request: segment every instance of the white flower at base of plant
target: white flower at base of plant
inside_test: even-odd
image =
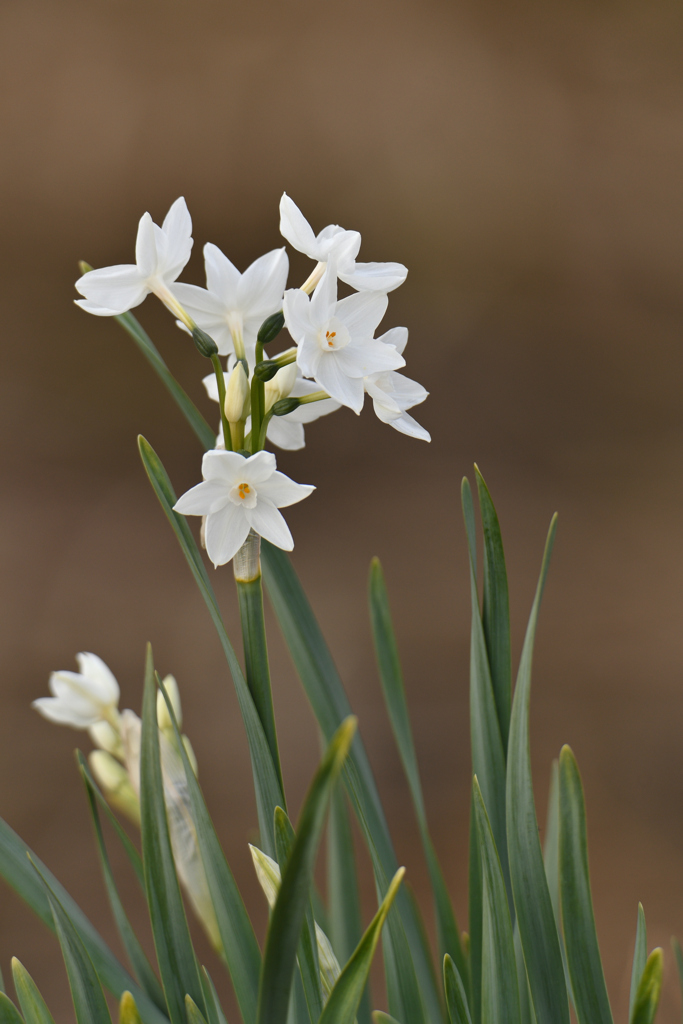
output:
[[[381,421],[390,425],[404,434],[428,441],[431,441],[430,433],[405,411],[424,401],[429,394],[423,386],[398,372],[390,371],[370,375],[364,378],[365,391],[372,398],[375,413]],[[398,327],[389,331],[376,340],[391,346],[402,355],[408,340],[408,328]]]
[[[76,281],[76,288],[84,298],[75,303],[88,312],[103,316],[120,315],[138,306],[152,291],[178,315],[170,287],[180,274],[189,260],[193,243],[191,218],[183,197],[173,203],[161,227],[153,223],[150,213],[144,213],[139,223],[136,244],[136,263],[108,267],[89,271]]]
[[[294,248],[317,261],[318,265],[304,287],[307,292],[311,292],[324,272],[326,263],[334,259],[337,277],[359,291],[374,291],[389,292],[401,285],[407,277],[407,268],[400,263],[355,263],[361,244],[360,232],[346,230],[337,225],[329,225],[316,236],[309,223],[296,205],[284,192],[280,202],[280,232]]]
[[[235,452],[213,450],[205,453],[202,463],[203,482],[190,489],[175,503],[174,510],[182,514],[206,516],[205,531],[206,549],[209,557],[216,567],[230,561],[245,541],[251,529],[276,546],[291,551],[294,545],[289,528],[278,509],[296,503],[309,495],[315,488],[309,485],[298,484],[276,470],[276,459],[272,453],[260,451],[246,459]]]
[[[373,337],[375,330],[386,312],[388,301],[386,293],[372,292],[356,293],[337,302],[337,279],[333,267],[330,263],[311,299],[300,289],[289,289],[285,294],[283,308],[287,329],[298,345],[297,362],[304,376],[312,378],[335,400],[360,414],[364,399],[363,378],[371,374],[395,370],[405,365],[405,361],[393,346],[384,344]]]
[[[271,251],[253,262],[242,275],[217,246],[207,242],[204,248],[207,288],[181,283],[174,285],[173,293],[197,324],[213,338],[221,356],[236,352],[241,359],[245,354],[253,365],[257,333],[265,318],[281,309],[283,295],[286,285],[289,263],[285,248]]]
[[[102,720],[114,721],[118,719],[118,704],[120,693],[117,681],[108,667],[96,654],[81,652],[76,657],[80,672],[60,671],[51,673],[48,685],[52,696],[35,699],[31,705],[42,715],[51,721],[78,729],[87,729]]]

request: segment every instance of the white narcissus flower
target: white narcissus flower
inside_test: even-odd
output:
[[[204,454],[202,465],[203,482],[193,487],[176,502],[174,510],[182,514],[206,516],[205,530],[206,550],[215,567],[231,560],[245,541],[251,529],[273,544],[285,550],[292,550],[294,544],[289,528],[278,509],[296,503],[309,495],[315,488],[309,485],[300,485],[276,470],[276,459],[272,453],[260,451],[246,459],[235,452],[212,450]]]
[[[305,404],[283,416],[273,416],[268,423],[266,436],[269,441],[284,450],[301,450],[305,445],[304,425],[313,422],[319,418],[339,409],[341,404],[331,399],[324,399]],[[266,412],[279,398],[288,397],[300,398],[320,390],[315,382],[304,379],[297,364],[293,363],[280,369],[265,386]],[[219,402],[218,389],[215,374],[208,374],[203,381],[208,397],[215,402]],[[283,380],[290,375],[296,377],[290,391],[282,387]],[[217,439],[217,447],[224,447],[221,423]],[[229,371],[224,374],[226,390],[230,376]],[[245,432],[250,431],[250,417],[246,419]],[[228,362],[228,366],[232,367],[232,357]]]
[[[430,433],[405,411],[424,401],[429,393],[418,383],[397,372],[389,371],[369,375],[364,378],[364,389],[373,400],[374,410],[379,419],[405,434],[427,441],[431,440]],[[401,355],[404,351],[408,338],[408,328],[399,327],[389,331],[376,340],[391,346]]]
[[[119,686],[113,674],[103,661],[96,654],[81,652],[76,657],[80,672],[63,671],[53,672],[49,679],[49,687],[52,697],[40,698],[32,702],[32,706],[44,717],[59,724],[69,725],[77,729],[86,729],[102,720],[116,721],[118,717]]]
[[[317,261],[320,266],[311,275],[306,290],[310,291],[324,271],[324,264],[331,260],[335,261],[337,277],[359,291],[392,291],[403,283],[407,275],[407,268],[400,263],[355,263],[360,248],[361,237],[359,232],[346,230],[337,225],[329,225],[316,236],[308,222],[291,198],[284,192],[280,204],[280,232],[294,248]]]
[[[360,414],[364,399],[363,378],[371,374],[395,370],[405,365],[405,361],[395,348],[373,338],[374,332],[386,311],[388,300],[386,293],[372,292],[356,293],[337,302],[337,280],[333,264],[329,265],[311,299],[300,289],[290,289],[285,294],[283,309],[287,329],[298,345],[297,362],[304,376],[311,377],[335,400]]]
[[[119,315],[139,305],[149,293],[153,292],[178,315],[177,305],[168,287],[176,280],[189,260],[193,243],[191,218],[183,197],[173,203],[161,227],[155,225],[149,213],[144,214],[139,223],[136,244],[136,263],[108,267],[89,271],[76,281],[76,288],[85,299],[75,302],[88,312],[103,316]]]
[[[242,275],[217,246],[207,242],[204,249],[207,289],[183,283],[174,285],[173,293],[200,327],[213,338],[221,355],[236,352],[240,359],[245,355],[253,365],[256,339],[260,326],[266,318],[281,309],[288,271],[288,257],[284,248],[271,251],[253,262]]]

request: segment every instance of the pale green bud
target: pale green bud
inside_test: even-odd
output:
[[[128,773],[121,763],[105,750],[97,750],[90,753],[88,760],[94,776],[110,803],[124,813],[134,822],[139,824],[140,818],[140,811],[139,800],[131,784]]]
[[[242,363],[237,362],[229,378],[226,391],[225,406],[225,413],[228,423],[237,423],[246,419],[249,412],[250,389],[247,376]]]
[[[119,1024],[143,1024],[133,995],[128,991],[124,991],[121,997],[119,1007]]]
[[[169,698],[177,723],[179,729],[182,724],[182,711],[178,686],[174,676],[169,674],[163,679],[163,685]],[[173,725],[163,693],[158,690],[157,697],[157,720],[159,728],[163,731],[173,736]]]
[[[288,398],[297,380],[297,363],[290,363],[279,370],[272,379],[266,382],[264,389],[265,395],[265,410],[267,413],[277,401]]]
[[[119,759],[123,759],[123,746],[119,731],[112,726],[108,721],[102,720],[89,727],[89,734],[94,744],[98,747]]]

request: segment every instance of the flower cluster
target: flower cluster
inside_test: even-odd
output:
[[[120,689],[114,674],[96,654],[81,653],[76,656],[80,672],[60,671],[51,673],[48,685],[52,696],[35,699],[31,705],[48,720],[80,730],[87,729],[96,748],[89,754],[88,761],[93,774],[110,803],[136,824],[140,823],[140,779],[141,719],[132,709],[119,710]],[[218,929],[193,824],[184,769],[171,717],[163,693],[157,694],[157,713],[164,797],[168,816],[170,836],[177,870],[197,915],[215,947],[220,948]],[[182,725],[182,713],[178,686],[173,675],[167,675],[163,681],[178,727]],[[182,743],[196,774],[197,763],[189,738],[183,734]]]
[[[407,411],[428,397],[424,388],[398,371],[405,366],[406,328],[394,328],[374,337],[388,307],[388,294],[404,282],[408,270],[400,263],[357,263],[361,234],[331,224],[316,235],[298,207],[285,193],[280,202],[280,232],[291,246],[317,262],[301,288],[286,288],[289,264],[285,248],[265,253],[241,274],[216,245],[204,246],[206,288],[177,282],[192,253],[191,219],[183,198],[176,200],[160,228],[146,212],[139,223],[135,263],[88,271],[76,283],[82,309],[97,315],[124,315],[140,303],[153,292],[175,316],[180,327],[192,335],[200,352],[212,360],[213,373],[203,380],[209,397],[220,403],[220,425],[215,447],[203,457],[203,481],[188,491],[175,505],[176,512],[204,517],[203,537],[209,556],[216,566],[232,560],[252,532],[289,551],[294,542],[279,509],[304,499],[315,488],[297,484],[276,470],[275,456],[264,451],[267,442],[289,451],[304,447],[304,425],[345,406],[360,414],[367,393],[379,419],[405,434],[429,441],[429,434]],[[285,326],[294,344],[272,358],[264,358],[264,347],[272,343]],[[355,290],[351,294],[338,298],[338,281]]]

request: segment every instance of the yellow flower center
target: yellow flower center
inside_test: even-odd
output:
[[[329,332],[329,329],[326,333],[326,337],[327,343],[329,347],[334,347],[334,343],[333,339],[336,337],[336,331]]]
[[[238,485],[239,496],[243,501],[251,492],[250,486],[245,482],[243,482]]]

